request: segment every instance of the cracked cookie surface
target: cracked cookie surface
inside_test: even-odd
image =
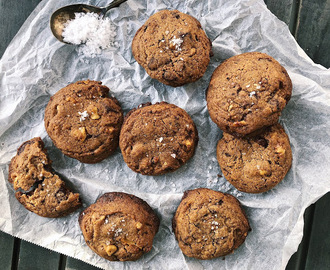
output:
[[[290,99],[292,91],[292,82],[286,70],[273,58],[266,54],[257,52],[252,52],[234,56],[228,59],[216,68],[211,78],[207,92],[207,105],[211,118],[224,132],[229,133],[239,137],[249,134],[266,126],[272,125],[277,122],[282,111]]]
[[[224,133],[223,138],[218,141],[217,148],[217,158],[224,176],[234,187],[241,191],[249,193],[258,193],[265,192],[276,186],[280,182],[281,182],[291,167],[292,161],[292,153],[289,139],[280,123],[267,128],[261,133],[255,136],[240,138],[236,138],[230,134]]]
[[[185,192],[174,216],[172,224],[174,233],[180,248],[186,256],[195,258],[205,260],[227,255],[233,252],[244,242],[250,228],[248,220],[240,205],[239,201],[232,195],[204,188],[193,189]]]
[[[198,139],[198,135],[196,127],[193,121],[187,112],[175,105],[163,102],[152,105],[150,103],[142,105],[135,109],[129,112],[125,118],[120,135],[120,147],[125,163],[135,172],[147,175],[158,175],[173,171],[177,169],[187,162],[194,154]]]
[[[152,15],[138,31],[135,35],[132,44],[132,52],[135,59],[146,71],[152,78],[156,79],[165,84],[172,86],[180,86],[197,80],[203,76],[209,63],[212,52],[211,48],[212,44],[202,28],[200,22],[190,15],[174,10],[163,10]]]
[[[144,201],[136,196],[120,192],[111,192],[103,195],[93,204],[84,210],[79,217],[79,223],[85,240],[87,244],[95,253],[104,258],[111,261],[131,261],[139,259],[142,255],[150,251],[152,247],[154,237],[158,231],[159,225],[159,219],[150,206]]]
[[[58,148],[66,155],[86,163],[96,163],[101,161],[110,155],[117,149],[120,130],[123,119],[123,113],[117,100],[113,97],[109,97],[109,89],[100,82],[87,80],[73,83],[59,90],[56,94],[52,96],[45,110],[45,127],[48,134],[57,148]]]
[[[9,168],[9,175],[8,179],[10,183],[12,183],[16,192],[15,195],[18,201],[28,210],[41,216],[54,218],[67,215],[74,211],[81,206],[81,204],[78,193],[74,193],[69,190],[59,176],[51,169],[51,160],[48,158],[47,151],[41,138],[37,137],[25,142],[18,148],[16,156],[12,158]]]

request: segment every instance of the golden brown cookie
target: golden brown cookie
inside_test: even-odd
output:
[[[267,191],[274,187],[281,182],[291,167],[292,159],[292,153],[289,139],[280,123],[267,128],[261,133],[255,136],[248,136],[244,138],[236,138],[229,134],[224,133],[223,138],[218,142],[217,149],[217,158],[225,178],[235,187],[241,191],[249,193],[259,193]]]
[[[117,100],[113,97],[109,97],[109,88],[103,85],[99,82],[87,80],[88,81],[79,81],[71,84],[61,89],[50,99],[45,111],[45,124],[46,130],[56,147],[60,149],[65,155],[86,163],[94,163],[99,162],[107,157],[117,149],[119,134],[123,119],[123,114],[120,106]]]
[[[149,252],[152,247],[154,237],[158,230],[159,226],[159,219],[150,206],[144,201],[136,196],[120,192],[111,192],[103,195],[93,204],[82,212],[79,217],[79,223],[85,240],[87,244],[95,253],[104,258],[111,261],[131,261],[139,259],[145,253]]]
[[[229,254],[233,252],[244,242],[250,228],[248,220],[237,199],[231,195],[204,188],[200,188],[193,190],[189,190],[185,192],[174,216],[172,224],[174,233],[180,248],[186,256],[204,260],[211,259]]]
[[[207,105],[211,118],[224,132],[232,134],[239,137],[249,134],[264,127],[277,123],[281,112],[291,98],[292,88],[291,80],[286,70],[273,58],[266,54],[258,52],[253,52],[237,55],[226,60],[214,71],[207,92]]]
[[[132,53],[136,60],[146,71],[152,78],[156,79],[165,84],[172,86],[180,86],[197,80],[203,76],[209,63],[212,52],[211,48],[212,44],[202,28],[200,22],[190,15],[174,10],[161,10],[150,17],[140,29],[136,33],[132,43]]]
[[[27,209],[41,216],[53,218],[64,216],[71,213],[81,206],[81,204],[78,193],[73,193],[67,188],[65,184],[60,178],[52,169],[51,164],[51,160],[48,158],[47,151],[41,138],[37,137],[25,142],[18,148],[16,156],[12,158],[9,168],[9,175],[8,179],[10,183],[12,183],[16,192],[15,195],[18,201]]]
[[[172,104],[162,102],[151,105],[151,103],[141,105],[136,109],[129,112],[125,118],[120,135],[120,147],[123,157],[129,168],[138,173],[149,175],[158,175],[173,171],[177,169],[187,162],[193,156],[198,140],[198,135],[196,127],[190,116],[182,109]]]

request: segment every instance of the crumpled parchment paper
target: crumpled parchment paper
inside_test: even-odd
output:
[[[60,43],[52,36],[49,26],[49,19],[52,12],[64,5],[83,2],[95,5],[95,1],[50,0],[41,2],[25,23],[6,51],[0,63],[0,210],[0,229],[12,235],[106,269],[284,269],[290,257],[296,250],[302,238],[304,210],[330,189],[330,135],[330,71],[313,63],[299,47],[290,33],[286,25],[269,12],[262,0],[229,1],[219,0],[206,1],[190,0],[130,0],[107,14],[117,27],[118,48],[104,52],[95,58],[88,58],[80,54],[77,47]],[[157,177],[143,176],[132,172],[124,162],[119,149],[115,154],[98,164],[83,164],[62,154],[52,143],[45,131],[43,121],[45,107],[51,96],[69,83],[86,78],[101,81],[110,88],[126,112],[144,102],[168,101],[184,108],[192,117],[198,128],[200,140],[194,158],[176,172]],[[293,95],[280,120],[290,137],[294,157],[292,169],[279,185],[267,193],[254,195],[239,192],[217,174],[221,173],[216,158],[216,144],[222,133],[210,119],[206,107],[205,92],[213,70],[224,60],[234,55],[249,51],[261,51],[273,56],[286,68],[293,82]],[[78,225],[78,211],[67,217],[56,219],[43,218],[27,211],[15,198],[13,189],[7,180],[9,163],[20,144],[35,136],[41,136],[44,140],[55,170],[66,177],[71,187],[80,193],[86,208],[102,194],[111,191],[121,191],[134,194],[147,201],[156,211],[161,219],[160,229],[155,238],[152,251],[136,262],[109,262],[95,254],[86,246]],[[214,55],[204,77],[197,82],[178,88],[166,86],[150,78],[134,59],[131,52],[131,41],[138,28],[155,12],[165,8],[176,9],[194,16],[199,20],[212,42]],[[241,201],[250,221],[252,229],[245,242],[234,254],[209,261],[200,261],[185,257],[180,251],[171,229],[171,219],[185,190],[199,187],[205,187],[230,193]],[[109,1],[96,1],[98,5],[105,6]]]

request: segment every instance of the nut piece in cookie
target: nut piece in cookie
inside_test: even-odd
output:
[[[273,58],[266,54],[258,52],[250,52],[237,55],[228,59],[218,66],[214,72],[210,81],[206,96],[208,109],[212,120],[217,124],[222,131],[241,137],[256,131],[266,126],[272,125],[278,122],[279,116],[291,97],[292,91],[292,82],[286,70]]]
[[[244,242],[250,228],[248,220],[240,205],[239,201],[231,195],[204,188],[199,188],[194,190],[190,190],[185,192],[172,221],[174,234],[182,251],[186,256],[204,260],[212,259],[232,253]]]
[[[109,97],[109,88],[105,86],[100,82],[87,80],[73,83],[59,90],[55,95],[51,97],[45,111],[45,127],[48,134],[57,148],[58,148],[66,155],[85,163],[96,163],[101,161],[110,155],[117,149],[118,145],[119,134],[123,119],[123,113],[117,100],[113,97]]]
[[[132,43],[132,52],[135,59],[146,71],[152,78],[156,79],[165,84],[176,87],[195,81],[202,77],[205,72],[210,60],[210,56],[212,55],[211,42],[203,30],[199,21],[190,15],[174,10],[161,10],[150,17],[140,29],[136,33]]]
[[[12,158],[9,168],[9,175],[8,179],[16,191],[15,195],[17,199],[26,209],[39,215],[40,216],[54,218],[64,216],[71,213],[81,206],[80,198],[78,193],[73,193],[67,188],[65,184],[56,173],[55,174],[51,167],[51,161],[48,157],[43,141],[38,136],[24,143],[18,148],[16,156]]]
[[[84,210],[79,217],[79,223],[85,240],[87,244],[95,253],[104,258],[111,261],[133,261],[139,259],[145,253],[149,252],[152,247],[154,237],[158,230],[159,226],[159,219],[150,206],[144,201],[136,196],[120,192],[111,192],[103,195],[93,204]]]
[[[223,134],[223,138],[218,141],[217,148],[217,158],[224,176],[234,187],[243,192],[252,193],[257,193],[266,192],[281,182],[291,167],[292,161],[292,153],[289,139],[283,128],[279,123],[270,127],[265,128],[262,133],[253,136],[249,136],[242,138],[238,138],[226,133]]]
[[[172,104],[161,102],[153,105],[149,104],[141,105],[136,109],[129,112],[125,118],[120,135],[120,147],[123,157],[129,168],[138,173],[149,175],[158,175],[173,171],[177,169],[187,162],[193,156],[198,140],[198,135],[196,127],[193,121],[186,111]]]

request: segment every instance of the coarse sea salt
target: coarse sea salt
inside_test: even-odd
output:
[[[175,36],[170,40],[170,44],[173,44],[174,45],[176,50],[179,51],[183,50],[181,49],[181,45],[183,42],[184,41],[180,38],[176,38],[176,36]]]
[[[63,31],[62,35],[65,42],[71,43],[77,45],[83,44],[78,49],[79,53],[92,58],[97,55],[101,54],[102,50],[107,49],[114,49],[118,47],[118,44],[115,40],[116,34],[116,28],[111,22],[109,18],[103,18],[97,14],[91,12],[89,13],[75,13],[75,18],[67,22]]]
[[[82,111],[84,112],[78,112],[78,113],[80,116],[80,122],[84,121],[89,115],[87,111]]]

